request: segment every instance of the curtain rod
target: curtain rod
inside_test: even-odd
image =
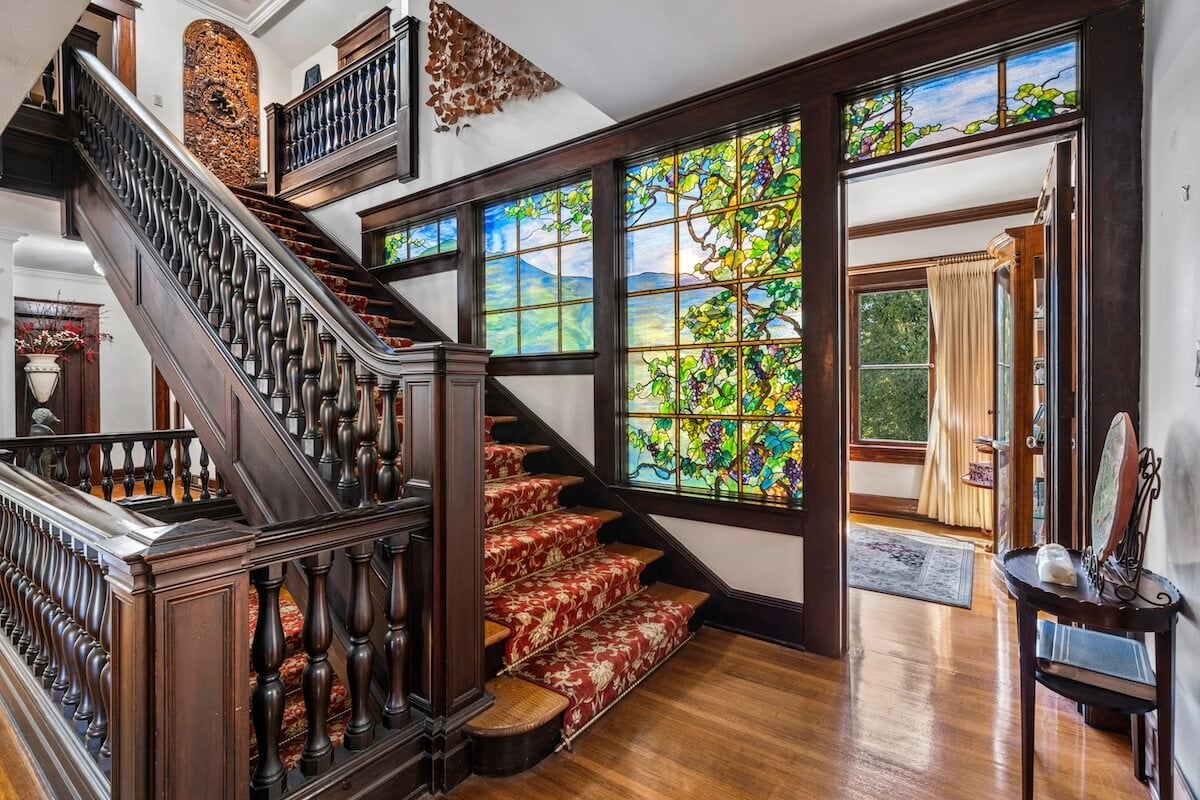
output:
[[[892,262],[883,262],[853,267],[848,268],[848,274],[866,274],[877,273],[934,266],[941,266],[958,262],[978,260],[993,260],[991,255],[985,250],[980,250]]]

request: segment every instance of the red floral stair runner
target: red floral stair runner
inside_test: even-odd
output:
[[[553,510],[558,507],[558,497],[561,490],[561,484],[558,480],[536,477],[517,477],[493,481],[485,484],[485,505],[486,527],[491,527]]]
[[[615,702],[688,639],[688,623],[695,610],[689,606],[641,593],[630,598],[579,628],[557,643],[554,649],[534,656],[515,669],[513,675],[546,687],[565,696],[570,704],[564,717],[563,734],[568,740],[576,735],[603,710]]]
[[[299,765],[307,734],[306,712],[302,689],[302,675],[308,656],[302,648],[303,628],[303,614],[288,592],[280,591],[279,608],[285,643],[285,659],[280,669],[280,678],[285,690],[285,701],[280,740],[280,757],[287,771]],[[329,735],[335,748],[342,744],[350,710],[349,694],[345,686],[335,674],[332,683],[328,713]],[[250,597],[249,631],[251,644],[258,613],[258,597],[252,590]],[[257,757],[257,746],[252,723],[250,739],[250,754],[252,765]],[[251,691],[257,686],[257,676],[251,672]]]
[[[485,534],[484,557],[485,591],[493,593],[522,578],[561,563],[597,547],[597,536],[601,523],[597,517],[563,511],[553,511],[539,516],[517,520],[488,530]]]

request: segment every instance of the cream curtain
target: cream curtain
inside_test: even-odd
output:
[[[977,453],[973,438],[992,433],[992,422],[988,412],[991,405],[993,380],[992,259],[983,258],[933,265],[927,270],[935,346],[934,373],[935,389],[918,512],[948,525],[991,528],[992,506],[990,492],[963,484],[960,477],[968,472],[969,462],[984,458]]]

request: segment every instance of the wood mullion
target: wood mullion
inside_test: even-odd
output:
[[[465,344],[483,344],[482,287],[481,237],[479,216],[474,203],[464,203],[456,207],[458,246],[457,274],[458,314],[458,341]]]
[[[621,376],[621,354],[624,343],[624,327],[620,322],[620,268],[618,262],[620,227],[621,192],[615,162],[605,162],[592,169],[593,202],[592,209],[593,237],[593,317],[595,326],[594,405],[595,468],[599,476],[610,485],[618,481],[618,443],[624,438],[619,434],[622,423],[620,398],[624,393],[624,383]]]

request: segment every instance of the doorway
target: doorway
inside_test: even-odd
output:
[[[1077,284],[1075,133],[1069,131],[1019,143],[997,142],[970,151],[844,174],[845,224],[850,507],[848,559],[849,585],[969,608],[975,571],[996,562],[1009,548],[1045,541],[1074,542],[1075,496],[1074,454]]]

